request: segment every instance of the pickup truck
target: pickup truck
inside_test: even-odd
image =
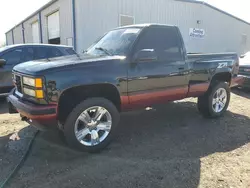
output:
[[[241,56],[240,58],[239,65],[240,63],[239,68],[239,75],[243,77],[244,78],[240,84],[237,86],[243,87],[241,88],[248,89],[249,91],[250,87],[250,52],[247,52],[247,53]]]
[[[115,135],[119,122],[120,112],[142,108],[161,103],[192,97],[198,97],[198,109],[205,117],[218,118],[227,110],[230,99],[230,87],[237,78],[239,67],[239,59],[237,53],[199,54],[187,54],[181,34],[177,26],[150,24],[121,27],[108,32],[88,49],[84,54],[48,62],[42,61],[32,61],[17,65],[13,70],[13,77],[16,87],[8,96],[9,108],[10,113],[20,113],[23,120],[29,121],[31,125],[39,127],[51,127],[55,125],[63,131],[66,140],[71,147],[90,152],[96,152],[106,147]]]

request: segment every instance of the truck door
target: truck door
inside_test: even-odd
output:
[[[14,66],[21,62],[22,54],[22,49],[16,49],[9,51],[0,56],[0,59],[4,59],[6,62],[6,64],[5,65],[0,67],[0,94],[4,94],[9,92],[14,86],[13,87],[12,76],[12,70]]]
[[[151,26],[144,29],[138,39],[134,46],[132,58],[128,71],[128,89],[129,101],[131,105],[147,106],[152,104],[181,99],[186,97],[188,90],[188,66],[185,62],[185,56],[179,34],[175,27],[157,26]]]

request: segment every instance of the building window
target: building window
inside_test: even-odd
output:
[[[60,37],[56,37],[58,38],[51,39],[50,38],[48,42],[50,43],[48,44],[59,44],[57,45],[61,44]]]
[[[122,26],[133,25],[135,22],[135,18],[132,16],[124,15],[120,15],[120,24],[118,25]]]

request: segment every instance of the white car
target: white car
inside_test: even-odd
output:
[[[244,77],[244,81],[241,86],[245,88],[250,88],[250,52],[247,52],[247,53],[241,56],[240,59],[240,66],[239,75],[243,76]]]

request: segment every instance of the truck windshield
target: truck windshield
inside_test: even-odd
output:
[[[129,49],[136,39],[141,29],[139,28],[122,28],[124,29],[119,29],[108,32],[108,33],[88,49],[87,52],[88,54],[99,55],[118,55],[125,56],[127,53]]]

